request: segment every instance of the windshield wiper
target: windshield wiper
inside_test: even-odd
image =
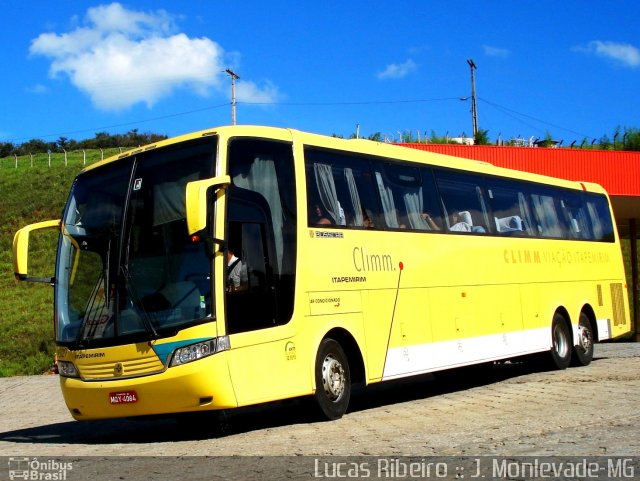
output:
[[[106,298],[99,300],[101,288],[106,290],[105,275],[104,269],[98,277],[90,295],[85,311],[84,319],[79,329],[76,341],[79,349],[84,349],[88,348],[97,331],[99,323],[98,320],[108,312],[108,301]]]

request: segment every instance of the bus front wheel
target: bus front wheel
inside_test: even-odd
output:
[[[350,371],[347,357],[339,343],[332,339],[326,338],[321,342],[317,355],[315,365],[315,400],[323,417],[329,420],[340,419],[346,411],[349,403],[351,391],[351,382]]]
[[[583,311],[579,318],[577,343],[574,347],[574,356],[572,363],[577,366],[585,366],[589,365],[593,358],[594,350],[594,334],[591,322],[588,316]]]
[[[572,350],[571,335],[568,325],[563,315],[557,312],[554,316],[552,324],[552,346],[550,350],[552,366],[557,369],[562,370],[570,366]]]

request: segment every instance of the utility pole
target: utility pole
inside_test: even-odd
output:
[[[467,62],[470,68],[471,82],[471,94],[472,106],[471,110],[472,114],[472,119],[473,133],[474,143],[477,139],[478,130],[477,119],[476,94],[475,85],[475,71],[477,68],[473,60],[468,58]]]
[[[235,81],[240,78],[236,73],[229,69],[224,70],[231,78],[231,117],[232,125],[236,125],[236,106],[235,85]]]

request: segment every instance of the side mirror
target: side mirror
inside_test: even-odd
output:
[[[52,283],[54,278],[37,278],[28,276],[29,240],[30,233],[34,231],[46,229],[60,229],[61,220],[50,220],[29,225],[22,228],[16,232],[13,241],[13,263],[16,279],[23,281],[40,282]]]
[[[232,182],[229,175],[222,176],[190,182],[186,184],[186,203],[185,203],[188,232],[190,235],[200,231],[206,228],[208,207],[206,202],[207,196],[207,192],[209,188],[217,188],[218,191],[227,187]]]

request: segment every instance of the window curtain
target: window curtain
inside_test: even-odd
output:
[[[595,240],[601,240],[604,236],[604,229],[601,220],[594,203],[588,202],[586,204],[593,231],[593,235]]]
[[[578,229],[577,234],[578,237],[584,239],[590,239],[592,234],[589,231],[589,224],[585,210],[583,208],[579,208],[577,212],[576,220],[578,225]]]
[[[197,180],[198,174],[192,174],[174,182],[166,182],[158,184],[154,186],[153,223],[154,226],[162,225],[177,220],[185,218],[185,193],[186,183]]]
[[[255,157],[247,176],[240,174],[234,177],[233,182],[239,187],[254,191],[260,193],[266,199],[271,211],[272,223],[275,239],[275,243],[278,267],[280,272],[282,267],[283,247],[283,237],[282,233],[283,221],[283,212],[276,172],[274,159],[266,157],[264,158]]]
[[[529,206],[523,193],[519,191],[518,195],[518,199],[521,216],[525,219],[524,225],[524,229],[528,235],[534,235],[531,228],[532,225],[531,220],[531,214],[529,208]]]
[[[422,213],[424,213],[424,208],[422,192],[422,187],[420,187],[416,190],[408,190],[404,192],[403,197],[410,227],[415,230],[431,230],[431,228],[425,219],[422,218]]]
[[[375,172],[376,181],[378,188],[382,205],[385,222],[387,227],[398,228],[399,226],[396,213],[392,190],[385,186],[380,172]]]
[[[346,221],[343,209],[342,209],[338,200],[331,166],[326,164],[314,163],[314,171],[316,183],[320,195],[320,199],[324,208],[331,217],[336,225],[346,225]]]
[[[562,232],[560,228],[558,219],[554,204],[553,198],[546,196],[532,195],[532,199],[535,211],[541,225],[541,235],[548,237],[562,237]]]
[[[356,182],[351,168],[344,168],[344,174],[345,180],[348,187],[351,202],[352,206],[352,211],[354,214],[354,226],[362,227],[364,224],[364,218],[362,210],[362,206],[357,188]]]

